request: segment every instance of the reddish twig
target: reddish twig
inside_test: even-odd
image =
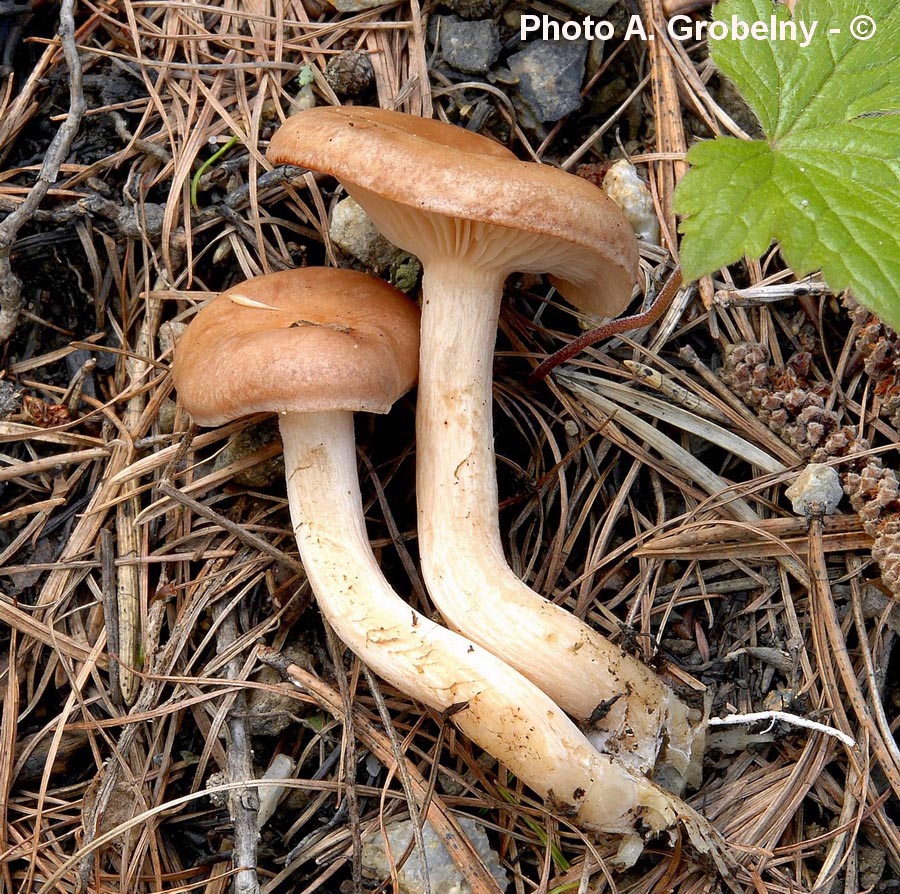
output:
[[[680,267],[676,267],[663,286],[650,308],[644,312],[615,320],[584,333],[563,348],[549,356],[528,376],[527,383],[532,386],[543,380],[558,366],[593,344],[617,334],[650,325],[660,318],[671,303],[682,283]]]

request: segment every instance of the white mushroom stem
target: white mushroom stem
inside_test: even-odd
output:
[[[291,515],[301,557],[321,611],[343,642],[377,673],[406,694],[441,712],[463,705],[450,719],[466,736],[493,755],[528,786],[561,808],[570,805],[577,811],[573,821],[589,829],[633,835],[638,823],[656,832],[669,828],[679,819],[686,820],[690,833],[701,821],[681,801],[597,751],[553,701],[514,669],[478,646],[416,612],[393,591],[379,569],[366,533],[356,467],[352,417],[346,412],[288,414],[280,417]],[[700,832],[699,839],[708,844],[708,834]]]
[[[653,672],[564,609],[543,598],[517,578],[506,561],[500,535],[492,417],[492,364],[504,274],[471,270],[464,262],[445,266],[432,260],[425,268],[417,416],[417,486],[419,541],[424,576],[429,593],[448,624],[506,661],[539,686],[568,713],[583,722],[602,704],[615,698],[592,740],[637,770],[652,771],[665,744],[660,778],[665,780],[668,767],[684,778],[692,775],[702,748],[685,706]]]

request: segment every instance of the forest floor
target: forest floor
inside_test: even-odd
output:
[[[75,30],[60,42],[56,4],[2,19],[9,66],[0,91],[0,328],[4,340],[0,389],[0,893],[200,891],[297,892],[352,890],[359,873],[358,840],[426,807],[474,892],[496,892],[496,884],[451,819],[466,814],[482,824],[515,892],[719,892],[726,883],[685,841],[657,840],[626,873],[607,865],[617,843],[586,836],[435,715],[388,686],[367,681],[357,660],[327,638],[296,555],[273,426],[257,418],[197,432],[176,402],[169,370],[177,334],[206,298],[246,277],[305,264],[359,265],[329,240],[330,212],[343,193],[333,179],[265,162],[267,140],[294,107],[340,101],[322,72],[345,49],[369,54],[374,82],[355,101],[448,120],[504,141],[516,154],[599,181],[610,158],[628,157],[649,185],[661,240],[642,245],[640,295],[654,296],[675,267],[677,242],[672,196],[689,145],[728,126],[751,133],[755,122],[714,69],[703,45],[612,40],[587,59],[581,106],[551,125],[529,119],[506,62],[517,49],[514,4],[484,4],[501,43],[486,75],[463,74],[449,66],[427,23],[444,10],[407,2],[344,14],[314,0],[226,0],[210,5],[165,0],[63,0]],[[592,326],[535,275],[510,278],[495,358],[495,409],[502,529],[512,566],[530,585],[648,662],[695,708],[714,717],[769,712],[764,720],[712,728],[700,786],[687,799],[722,834],[737,865],[729,882],[745,894],[900,892],[899,575],[895,543],[900,345],[892,332],[812,277],[800,283],[774,252],[681,288],[659,322],[586,349],[541,384],[526,382],[537,363]],[[362,484],[370,536],[386,575],[411,604],[433,613],[416,570],[414,396],[385,417],[358,420]],[[834,514],[810,520],[794,512],[785,491],[810,459],[831,464],[847,493]],[[244,781],[276,760],[285,788],[258,837]],[[633,0],[608,12],[620,29],[627,12],[660,24],[679,4]],[[293,661],[293,683],[259,660],[274,651]],[[44,194],[29,201],[46,157],[57,162]],[[401,772],[384,769],[401,752]]]

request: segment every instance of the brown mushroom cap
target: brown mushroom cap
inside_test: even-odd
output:
[[[563,296],[585,311],[614,316],[628,303],[637,272],[637,241],[623,212],[594,185],[553,167],[518,161],[507,149],[484,137],[441,122],[373,108],[316,107],[293,116],[274,135],[267,154],[272,162],[300,165],[336,176],[390,239],[427,263],[443,259],[488,264],[501,273],[517,271],[547,272]]]
[[[181,402],[198,424],[212,426],[257,412],[307,412],[340,410],[385,413],[416,381],[420,313],[414,302],[388,284],[359,272],[327,268],[301,268],[253,278],[222,293],[201,309],[177,344],[172,373]]]

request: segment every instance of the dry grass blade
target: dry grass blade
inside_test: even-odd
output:
[[[655,39],[648,44],[651,58],[652,91],[657,131],[657,141],[656,150],[661,154],[683,155],[687,149],[680,103],[678,97],[678,79],[673,61],[674,53],[667,36],[666,21],[660,0],[644,0],[643,6],[649,27],[653,29]],[[674,187],[686,170],[686,164],[682,161],[672,163],[659,161],[652,168],[655,175],[656,190],[661,208],[660,215],[665,242],[673,253],[677,254],[677,235],[673,205]]]
[[[559,376],[560,380],[575,394],[597,411],[598,424],[605,425],[604,414],[612,425],[621,426],[639,437],[661,455],[664,460],[673,464],[690,480],[698,484],[712,497],[716,508],[735,519],[751,523],[757,521],[759,516],[743,498],[735,495],[723,496],[732,490],[733,486],[712,471],[689,452],[659,431],[602,394],[596,388],[588,388],[574,378]]]
[[[603,395],[622,405],[668,423],[717,445],[769,473],[780,473],[786,471],[786,467],[778,460],[745,439],[715,423],[675,406],[671,403],[636,391],[622,384],[600,376],[574,373],[560,378],[564,382],[582,383],[593,391],[602,390]]]
[[[9,838],[9,797],[12,786],[16,738],[17,717],[19,709],[19,682],[16,671],[17,665],[17,647],[18,639],[16,629],[12,626],[7,659],[7,683],[0,722],[0,791],[0,854],[7,853],[10,845]],[[3,887],[12,892],[12,879],[8,863],[5,860],[0,868]]]
[[[613,401],[609,400],[593,389],[588,389],[574,381],[570,381],[569,388],[598,411],[610,416],[610,424],[627,428],[656,450],[666,460],[681,470],[686,479],[699,485],[711,496],[711,502],[706,505],[735,520],[751,524],[757,523],[760,516],[742,497],[734,495],[735,488],[695,458],[693,454],[681,447],[672,440]],[[805,569],[792,555],[778,555],[777,560],[798,581],[805,583],[808,579]],[[708,429],[710,424],[704,422],[701,428]],[[731,439],[718,436],[720,440],[732,441]]]
[[[900,798],[900,763],[896,759],[897,750],[895,742],[890,748],[883,740],[881,732],[873,718],[859,683],[836,610],[834,597],[828,577],[825,554],[821,544],[821,519],[813,518],[810,523],[809,538],[810,542],[809,557],[813,584],[814,638],[821,666],[828,671],[830,685],[824,689],[835,718],[843,722],[847,734],[852,736],[841,695],[842,690],[848,700],[861,729],[865,731],[881,768],[894,792],[894,796]],[[863,774],[863,767],[851,756],[851,762],[857,774]]]
[[[30,639],[42,642],[73,661],[84,661],[91,655],[91,650],[82,644],[42,623],[4,598],[0,598],[0,619],[13,630],[19,631]],[[100,666],[105,666],[107,661],[106,656],[100,655],[96,660]]]
[[[752,524],[696,522],[681,526],[674,532],[661,533],[645,541],[635,554],[658,558],[729,559],[747,559],[781,555],[802,555],[808,551],[807,525],[804,519],[773,518],[759,520]],[[822,548],[825,553],[871,548],[872,538],[862,529],[858,519],[851,515],[837,515],[823,518]]]
[[[157,486],[159,490],[175,501],[189,508],[195,513],[207,519],[252,547],[269,556],[300,574],[304,573],[303,567],[297,560],[283,552],[274,548],[269,542],[200,503],[184,494],[166,481],[160,481]]]

